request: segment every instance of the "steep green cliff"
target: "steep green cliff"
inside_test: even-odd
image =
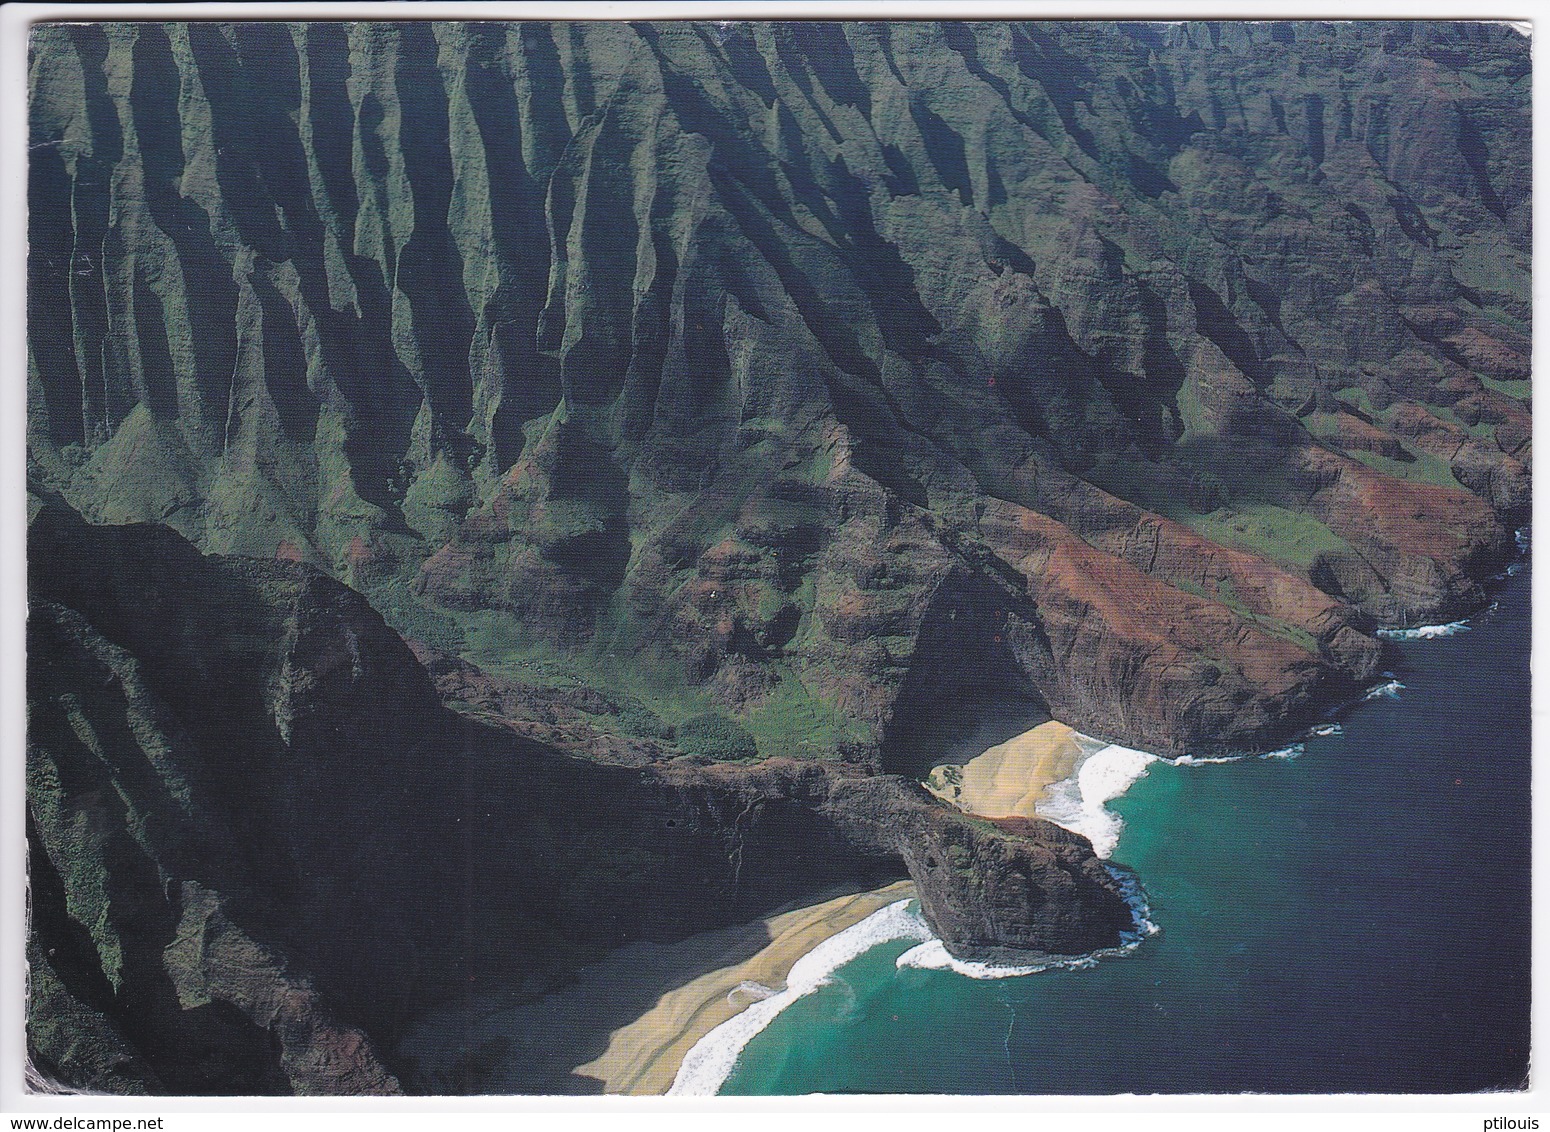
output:
[[[876,752],[901,691],[950,669],[926,642],[945,609],[968,605],[991,692],[1036,695],[1080,727],[1169,749],[1258,742],[1330,675],[1362,678],[1374,655],[1351,608],[1392,623],[1460,614],[1508,545],[1496,517],[1527,505],[1528,40],[1493,25],[1092,25],[1017,23],[118,25],[39,27],[33,49],[33,460],[35,473],[97,521],[167,523],[210,551],[309,560],[372,595],[402,629],[499,665],[560,650],[586,679],[630,680],[671,717],[725,709],[745,716],[764,753]],[[1164,649],[1129,622],[1152,605],[1207,628]],[[1118,606],[1048,561],[1094,553],[1123,594]],[[1109,644],[1093,656],[1072,624],[1097,617]],[[1272,708],[1242,712],[1271,674]]]
[[[1507,26],[1460,23],[602,23],[72,23],[34,30],[30,71],[28,475],[40,501],[32,529],[29,793],[33,853],[35,1057],[60,1078],[110,1089],[386,1091],[402,1084],[389,1047],[402,1015],[497,970],[558,978],[552,959],[752,916],[833,880],[911,874],[950,945],[1080,950],[1114,938],[1125,914],[1085,844],[1050,827],[1003,829],[961,819],[886,772],[919,773],[919,735],[962,702],[1014,699],[1090,733],[1159,752],[1238,750],[1275,743],[1360,686],[1379,666],[1376,626],[1448,619],[1478,607],[1530,503],[1529,42]],[[414,987],[372,1006],[382,970]],[[955,879],[939,866],[948,845],[971,864]]]
[[[33,43],[31,438],[33,474],[99,522],[166,522],[209,551],[308,560],[364,591],[405,631],[511,671],[557,656],[589,682],[629,682],[674,723],[708,711],[738,714],[768,753],[877,755],[902,690],[962,668],[932,653],[930,626],[961,606],[991,693],[1039,695],[1055,714],[1096,732],[1166,749],[1261,742],[1321,681],[1361,679],[1374,661],[1363,615],[1394,623],[1452,616],[1471,606],[1510,545],[1498,518],[1528,503],[1528,42],[1504,26],[1457,24],[601,24],[82,24],[39,27]],[[1135,639],[1140,611],[1203,626],[1193,639]],[[1047,565],[1058,558],[1112,577],[1116,601]],[[1085,648],[1081,624],[1097,618],[1104,643]]]

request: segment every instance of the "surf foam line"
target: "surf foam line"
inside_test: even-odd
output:
[[[1165,760],[1175,766],[1192,767],[1229,764],[1251,759],[1288,761],[1298,758],[1306,753],[1306,740],[1312,738],[1328,738],[1342,736],[1344,726],[1338,722],[1327,721],[1309,727],[1300,739],[1280,748],[1263,752],[1249,752],[1210,756],[1184,755]]]
[[[1118,843],[1124,824],[1120,816],[1107,808],[1107,803],[1123,795],[1136,781],[1145,776],[1150,765],[1161,760],[1155,755],[1111,744],[1098,750],[1079,765],[1074,775],[1052,785],[1035,809],[1039,815],[1054,823],[1088,838],[1096,855],[1105,859],[1111,856]]]
[[[859,922],[818,944],[791,967],[784,989],[758,1001],[702,1037],[685,1055],[667,1095],[680,1096],[713,1096],[726,1081],[745,1046],[791,1004],[831,982],[833,971],[877,946],[898,939],[926,941],[933,937],[923,918],[911,908],[913,898],[906,898],[883,908]]]
[[[1088,838],[1096,855],[1103,860],[1112,857],[1124,828],[1123,819],[1106,805],[1124,794],[1158,762],[1189,767],[1230,763],[1250,758],[1271,759],[1294,759],[1304,753],[1304,743],[1296,742],[1271,752],[1234,754],[1218,756],[1181,756],[1169,759],[1116,745],[1105,746],[1086,758],[1070,777],[1052,785],[1035,808],[1039,816]],[[1313,734],[1328,735],[1336,731],[1314,729]]]
[[[1400,681],[1390,675],[1385,682],[1369,688],[1362,697],[1363,702],[1383,697],[1392,698],[1398,698],[1400,692],[1406,686]]]
[[[1460,620],[1455,622],[1401,629],[1378,629],[1375,634],[1380,638],[1394,640],[1407,640],[1434,639],[1452,636],[1470,629],[1469,620]]]
[[[1287,761],[1298,758],[1306,752],[1305,743],[1295,742],[1284,747],[1267,752],[1232,754],[1216,756],[1202,756],[1182,755],[1167,761],[1176,766],[1193,767],[1234,763],[1252,759]],[[1321,725],[1310,730],[1309,734],[1321,737],[1340,735],[1343,730],[1337,725]]]

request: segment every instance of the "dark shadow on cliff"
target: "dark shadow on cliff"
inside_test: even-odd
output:
[[[1037,624],[1026,609],[1017,609],[1014,595],[979,580],[964,580],[941,587],[922,625],[918,647],[882,740],[879,762],[885,772],[922,780],[934,766],[964,761],[1053,717],[1035,689],[1024,664],[1010,644],[1012,623]]]
[[[1053,718],[1044,703],[1036,698],[1011,697],[986,690],[971,690],[945,703],[938,701],[892,730],[892,741],[884,753],[890,771],[922,780],[935,765],[959,765]]]

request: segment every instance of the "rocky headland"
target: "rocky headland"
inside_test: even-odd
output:
[[[396,1049],[412,1018],[472,994],[532,1000],[615,948],[748,923],[823,892],[912,878],[930,924],[959,955],[1102,948],[1131,924],[1118,884],[1082,838],[1043,821],[962,814],[921,788],[943,722],[992,704],[1159,755],[1265,749],[1304,727],[1379,671],[1378,628],[1450,620],[1478,608],[1531,501],[1529,43],[1507,26],[1463,23],[122,23],[42,24],[32,39],[28,290],[30,1047],[38,1072],[62,1085],[118,1092],[387,1092],[433,1088]]]

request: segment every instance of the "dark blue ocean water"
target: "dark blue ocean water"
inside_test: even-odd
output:
[[[1189,767],[1158,763],[1113,806],[1128,823],[1113,859],[1139,874],[1160,931],[1132,953],[1094,966],[998,980],[973,980],[949,971],[894,968],[909,942],[882,945],[836,971],[833,983],[793,1005],[748,1045],[722,1094],[873,1092],[1077,1094],[1231,1092],[1451,1092],[1514,1087],[1524,1081],[1528,1059],[1530,971],[1530,571],[1501,583],[1496,606],[1454,637],[1391,643],[1388,665],[1405,686],[1396,698],[1371,699],[1341,712],[1342,735],[1309,739],[1301,756]]]

